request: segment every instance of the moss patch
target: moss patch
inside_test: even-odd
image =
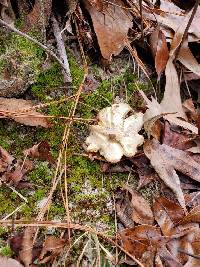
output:
[[[88,124],[80,122],[75,122],[71,130],[71,134],[68,145],[67,156],[67,180],[69,189],[68,194],[72,219],[77,222],[88,222],[92,219],[92,223],[114,231],[114,222],[113,211],[111,207],[113,202],[112,196],[116,188],[124,184],[127,180],[127,174],[105,175],[100,172],[99,162],[94,162],[82,156],[76,156],[73,154],[84,152],[82,146],[88,131]],[[145,90],[149,90],[148,84],[139,83],[135,75],[131,74],[131,70],[127,70],[110,78],[102,80],[98,73],[98,68],[95,66],[95,77],[99,83],[98,88],[93,92],[83,92],[77,108],[76,117],[89,118],[94,118],[99,110],[107,106],[112,103],[115,96],[119,96],[125,100],[127,99],[133,108],[137,107],[137,95],[138,88]],[[53,119],[54,126],[48,129],[27,127],[28,126],[22,126],[14,122],[0,121],[0,144],[12,154],[19,158],[24,159],[23,150],[43,140],[48,141],[51,147],[52,153],[56,160],[62,141],[62,137],[66,122],[60,119]],[[28,179],[34,184],[34,190],[18,190],[28,199],[28,203],[18,213],[20,217],[25,218],[35,217],[38,212],[37,202],[47,197],[51,187],[51,183],[54,173],[54,169],[47,162],[35,161],[35,169],[28,175]],[[63,85],[63,80],[60,67],[57,63],[53,63],[48,70],[36,73],[37,79],[31,87],[31,91],[34,97],[39,101],[48,103],[53,100],[62,100],[63,96],[63,92],[61,89]],[[61,182],[57,189],[53,198],[53,202],[49,212],[49,219],[60,218],[65,218],[66,212],[63,205],[61,193],[61,187],[64,192],[64,182]],[[3,188],[0,192],[0,200],[2,204],[0,211],[1,216],[7,212],[12,212],[21,201],[17,196]],[[58,104],[52,104],[42,110],[47,114],[57,116],[68,116],[73,104],[72,99]],[[72,92],[75,93],[81,82],[83,77],[83,71],[70,54],[69,59],[73,82]],[[136,178],[132,175],[129,182],[132,184],[137,184]],[[6,203],[2,200],[6,198]]]
[[[30,84],[36,81],[36,78],[40,72],[40,66],[44,59],[44,51],[32,42],[14,33],[11,33],[5,37],[5,35],[3,41],[0,36],[0,41],[2,45],[0,53],[0,69],[2,74],[5,67],[6,66],[9,68],[10,74],[13,75],[24,78],[27,76]]]

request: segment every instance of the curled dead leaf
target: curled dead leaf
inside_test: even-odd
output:
[[[32,253],[33,247],[33,236],[35,232],[34,228],[30,227],[27,227],[24,232],[23,239],[22,237],[21,249],[19,253],[19,257],[21,261],[24,265],[25,267],[29,267],[32,262],[33,257]]]
[[[51,125],[48,119],[42,116],[42,114],[34,110],[32,101],[20,99],[12,98],[8,98],[10,99],[0,97],[0,117],[3,118],[9,118],[14,120],[17,122],[30,126],[41,126],[47,128],[51,126]]]

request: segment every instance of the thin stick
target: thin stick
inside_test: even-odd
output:
[[[193,20],[198,8],[200,0],[196,0],[195,4],[193,8],[192,13],[190,17],[187,25],[183,34],[181,42],[178,48],[177,49],[176,53],[175,58],[176,59],[180,51],[180,49],[184,42],[187,38],[188,32]]]
[[[64,42],[62,36],[62,34],[59,28],[58,22],[53,14],[52,18],[53,26],[54,37],[55,36],[57,43],[57,47],[59,55],[62,60],[65,67],[64,70],[64,80],[66,83],[71,82],[72,82],[72,79],[70,71],[69,64],[65,47]]]
[[[19,206],[13,211],[2,219],[2,220],[6,220],[14,214],[19,210],[25,205],[27,204],[24,203]]]
[[[28,117],[39,118],[47,118],[62,119],[70,121],[79,121],[94,122],[98,120],[96,119],[81,118],[75,117],[73,118],[69,117],[59,116],[51,115],[29,114],[21,113],[23,114],[9,112],[5,112],[5,114],[4,115],[4,111],[0,111],[0,118],[24,118]]]
[[[142,0],[139,0],[140,15],[141,17],[141,31],[142,37],[141,35],[142,39],[143,45],[144,43],[144,33],[143,18],[142,4]]]
[[[13,187],[6,184],[5,185],[15,193],[23,200],[27,203],[28,203],[28,201],[26,197],[25,197],[14,188]]]
[[[181,249],[178,249],[179,252],[187,255],[192,257],[196,259],[199,259],[200,261],[200,255],[195,255],[185,251]]]
[[[114,214],[115,224],[115,233],[116,231],[115,236],[115,242],[117,242],[117,217],[116,204],[115,197],[113,193],[114,210]],[[118,249],[116,246],[116,254],[115,254],[116,256],[115,261],[117,265],[119,260],[118,255]]]
[[[46,46],[30,36],[14,27],[10,25],[1,19],[0,20],[0,24],[4,26],[12,31],[25,38],[31,41],[40,47],[44,50],[51,56],[58,61],[58,62],[62,67],[65,71],[65,66],[61,60],[57,57],[57,55]]]

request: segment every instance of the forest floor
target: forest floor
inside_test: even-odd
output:
[[[31,25],[37,22],[39,0],[28,4],[28,11],[10,1],[0,1],[1,12],[0,45],[0,201],[0,267],[4,256],[15,261],[10,266],[64,266],[130,266],[136,263],[144,267],[157,266],[161,267],[172,260],[172,266],[195,266],[188,253],[199,254],[193,238],[189,239],[189,222],[197,231],[200,211],[199,202],[200,175],[199,158],[199,80],[200,75],[198,44],[186,46],[185,57],[181,58],[183,44],[180,40],[179,63],[174,59],[173,48],[164,29],[160,30],[144,21],[138,8],[133,10],[139,15],[134,22],[138,27],[139,36],[133,29],[130,17],[120,13],[122,1],[117,1],[115,12],[111,14],[111,3],[103,13],[98,7],[86,2],[68,10],[74,14],[70,26],[62,10],[66,6],[48,0],[47,9],[42,26],[38,24],[35,30]],[[102,152],[89,151],[86,142],[93,125],[101,124],[98,115],[101,110],[108,107],[115,107],[115,103],[127,103],[131,109],[123,116],[123,123],[134,114],[142,114],[144,120],[138,132],[143,142],[137,146],[136,154],[122,157],[118,162],[109,161]],[[126,37],[112,43],[112,47],[106,46],[105,36],[95,23],[106,29],[107,25],[100,22],[104,14],[109,23],[113,16],[121,16]],[[66,29],[63,35],[64,41],[59,39],[56,28],[59,24]],[[109,135],[109,141],[118,144],[116,127]],[[144,14],[146,20],[153,20],[148,13],[144,4]],[[137,52],[130,44],[135,37]],[[184,32],[180,30],[182,38],[189,33],[187,27]],[[195,28],[190,37],[196,41],[194,35],[199,31]],[[149,41],[149,35],[156,40],[156,45]],[[181,221],[187,222],[187,226],[177,226]],[[5,7],[10,12],[8,18],[4,12]],[[146,27],[146,31],[138,25],[138,21]],[[152,37],[153,28],[156,32],[158,37]],[[189,6],[185,10],[192,10],[193,6]],[[149,43],[143,43],[144,36]],[[110,54],[116,54],[108,61]],[[178,247],[175,254],[173,246]],[[187,73],[185,66],[192,72]],[[176,5],[177,13],[181,9]],[[66,67],[66,58],[70,69]],[[67,80],[70,72],[71,81]],[[186,17],[191,13],[184,12]],[[174,41],[177,37],[174,30]],[[191,102],[183,102],[189,98]],[[63,42],[65,51],[63,56]],[[54,19],[59,18],[56,24]]]

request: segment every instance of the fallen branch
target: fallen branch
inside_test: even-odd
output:
[[[10,25],[1,19],[0,20],[0,24],[4,26],[10,30],[27,39],[31,41],[40,47],[44,50],[51,56],[58,61],[58,62],[65,71],[65,66],[62,61],[58,58],[56,54],[48,48],[48,47],[41,43],[37,40],[33,38],[27,34],[19,30],[13,26]]]
[[[53,14],[52,18],[53,26],[54,37],[55,36],[57,43],[58,52],[63,62],[64,66],[64,80],[67,84],[67,82],[71,82],[72,80],[70,71],[69,64],[68,60],[64,43],[62,36],[61,30],[59,28],[58,22],[54,16]]]

